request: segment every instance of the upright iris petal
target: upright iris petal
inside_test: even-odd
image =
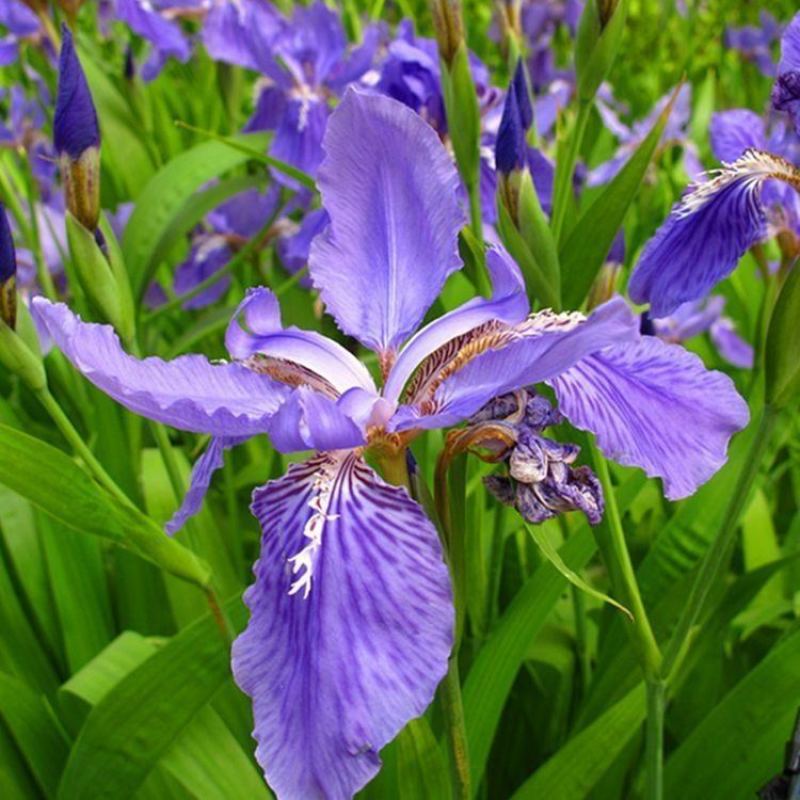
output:
[[[798,134],[800,134],[800,12],[792,20],[784,32],[781,42],[781,59],[778,66],[777,77],[772,90],[772,105],[777,110],[787,112],[793,120]]]
[[[800,189],[800,175],[790,163],[779,157],[761,151],[749,150],[738,160],[725,166],[705,182],[694,184],[682,200],[673,207],[669,217],[646,246],[630,280],[629,291],[631,298],[638,303],[650,302],[653,317],[666,317],[682,303],[704,297],[714,285],[725,277],[734,269],[742,255],[764,235],[766,220],[760,196],[764,182],[770,179],[782,180]]]
[[[453,163],[433,129],[411,110],[390,98],[362,95],[350,89],[329,123],[324,140],[326,158],[319,171],[318,183],[331,223],[326,232],[314,239],[309,262],[311,277],[341,329],[388,359],[417,327],[450,274],[461,267],[456,238],[465,217],[458,201],[459,180]]]
[[[244,596],[252,615],[247,629],[233,644],[233,669],[238,685],[253,698],[258,758],[273,789],[280,798],[322,798],[347,800],[373,777],[380,767],[379,751],[412,718],[423,713],[446,669],[453,633],[453,612],[448,575],[435,527],[403,489],[386,485],[356,454],[322,455],[291,467],[285,476],[254,492],[252,509],[263,529],[261,556],[255,567],[256,582]]]

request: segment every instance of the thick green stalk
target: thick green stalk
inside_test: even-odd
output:
[[[446,731],[451,757],[451,771],[453,783],[453,800],[470,800],[471,792],[468,742],[467,741],[457,652],[452,652],[448,664],[448,671],[439,688],[439,692],[445,719]]]
[[[665,682],[656,680],[646,681],[647,699],[645,770],[645,799],[650,800],[663,800],[663,740],[665,703],[666,697]]]
[[[768,446],[778,417],[778,412],[770,406],[765,406],[762,410],[757,432],[731,497],[723,519],[712,542],[701,563],[691,588],[688,598],[664,655],[663,673],[667,676],[668,683],[674,678],[673,674],[685,647],[689,636],[701,613],[709,593],[716,580],[727,557],[736,534],[738,521],[744,509]]]

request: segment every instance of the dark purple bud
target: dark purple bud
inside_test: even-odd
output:
[[[651,316],[648,311],[642,311],[640,319],[640,334],[648,336],[656,336],[656,330]]]
[[[509,87],[498,132],[495,153],[496,171],[502,175],[508,175],[517,170],[521,170],[527,163],[527,146],[525,138],[525,130],[522,122],[519,103],[514,82],[512,82]]]
[[[533,122],[533,108],[531,102],[526,73],[523,60],[520,58],[517,62],[517,66],[512,81],[514,87],[519,108],[520,119],[525,130],[529,130]]]
[[[133,81],[136,76],[136,70],[133,50],[130,44],[126,47],[123,72],[124,77],[128,82]]]
[[[67,26],[62,24],[62,44],[59,62],[58,90],[54,122],[54,142],[56,150],[60,156],[66,155],[75,162],[89,149],[100,145],[100,134],[97,115],[88,84],[74,48],[72,35]]]
[[[17,266],[15,249],[11,231],[4,206],[0,203],[0,319],[13,330],[16,325],[16,276]]]

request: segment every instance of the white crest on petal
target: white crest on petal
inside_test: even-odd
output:
[[[684,196],[674,213],[680,218],[695,213],[721,191],[731,184],[741,182],[750,191],[757,189],[767,179],[782,180],[800,191],[800,173],[791,163],[780,157],[764,151],[749,148],[735,161],[723,164],[722,168],[709,171],[701,175],[701,179],[690,184],[689,192]]]
[[[314,477],[312,497],[308,504],[313,512],[305,524],[303,535],[309,542],[302,550],[287,560],[292,567],[292,574],[300,576],[290,585],[289,596],[303,591],[303,599],[307,599],[311,590],[311,585],[314,568],[321,545],[325,523],[337,519],[339,515],[328,514],[335,479],[338,472],[340,459],[335,456],[324,455],[321,460],[319,469]]]

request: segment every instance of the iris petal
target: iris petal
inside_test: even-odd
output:
[[[338,457],[324,455],[291,467],[286,475],[255,492],[252,510],[263,528],[262,551],[254,570],[257,580],[244,596],[251,613],[249,625],[233,646],[233,669],[238,685],[253,698],[258,760],[278,797],[347,799],[371,779],[380,767],[379,751],[408,721],[424,712],[445,672],[452,642],[453,614],[448,574],[436,531],[420,507],[409,498],[405,490],[385,484],[362,460],[352,454]]]
[[[642,467],[648,475],[662,477],[666,496],[673,501],[690,495],[725,463],[728,441],[733,434],[746,426],[749,416],[747,405],[737,392],[730,378],[719,372],[706,370],[700,359],[679,345],[667,344],[654,337],[642,337],[638,344],[615,347],[590,355],[550,382],[558,398],[559,408],[574,426],[596,433],[599,447],[607,457],[625,465]]]

